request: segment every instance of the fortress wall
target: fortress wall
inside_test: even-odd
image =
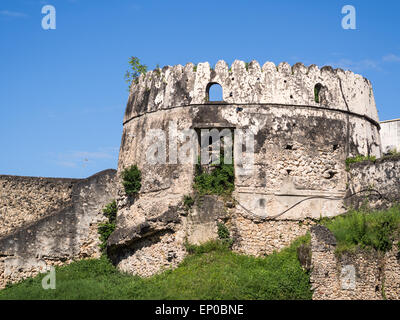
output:
[[[106,170],[88,178],[75,181],[70,192],[70,200],[63,204],[61,209],[53,212],[27,225],[24,225],[5,236],[0,238],[0,288],[4,287],[8,282],[17,282],[24,278],[34,276],[44,271],[50,266],[65,264],[78,259],[99,257],[100,253],[99,248],[100,241],[97,229],[99,224],[106,220],[102,212],[103,207],[116,198],[116,170]]]
[[[27,177],[4,175],[0,175],[0,237],[12,232],[21,227],[25,226],[38,220],[53,212],[62,208],[71,201],[73,186],[80,181],[76,179],[47,178],[33,177]]]
[[[154,70],[140,76],[139,82],[132,84],[131,90],[124,119],[124,123],[133,117],[149,112],[194,104],[203,104],[207,101],[206,88],[209,83],[219,83],[223,89],[223,101],[232,104],[271,104],[304,105],[348,111],[366,116],[378,122],[378,117],[371,83],[361,76],[348,71],[326,67],[320,69],[314,65],[307,67],[300,63],[291,66],[286,63],[282,63],[277,66],[271,62],[266,62],[261,68],[256,60],[249,63],[247,69],[243,61],[235,60],[230,69],[225,61],[220,60],[212,70],[208,62],[198,64],[195,72],[193,63],[189,63],[185,66],[167,66],[160,70]],[[315,102],[314,87],[319,83],[327,88],[320,96],[320,103]]]
[[[379,133],[375,125],[357,116],[348,116],[339,111],[325,110],[294,106],[290,108],[274,105],[244,105],[242,112],[237,112],[237,104],[210,104],[201,106],[181,107],[148,113],[133,119],[125,124],[121,144],[119,163],[119,171],[135,163],[142,170],[142,188],[138,199],[132,202],[120,188],[118,200],[118,221],[117,230],[109,239],[110,246],[123,249],[117,264],[123,270],[144,275],[151,275],[163,266],[176,263],[167,260],[168,252],[181,258],[186,239],[196,239],[185,218],[179,214],[184,196],[193,193],[194,164],[149,164],[145,153],[155,140],[145,140],[151,129],[160,129],[166,133],[167,155],[170,141],[168,136],[171,122],[175,122],[178,130],[206,127],[215,128],[237,128],[251,130],[255,135],[255,163],[253,173],[245,176],[236,175],[234,198],[240,203],[225,220],[230,225],[237,240],[234,249],[239,252],[256,255],[269,254],[286,246],[297,237],[305,234],[313,223],[312,219],[340,214],[344,211],[343,203],[340,199],[346,195],[347,175],[345,166],[346,152],[346,136],[348,122],[350,130],[349,153],[379,153]],[[210,230],[213,224],[215,238],[217,217],[205,226],[203,230]],[[271,222],[268,218],[281,213],[292,206],[296,206]],[[174,217],[166,222],[162,222],[164,215],[175,211]],[[171,232],[161,238],[153,235],[167,230]],[[183,145],[179,141],[178,152]],[[334,196],[338,199],[325,198]],[[292,150],[286,149],[289,144]]]
[[[386,207],[390,206],[394,203],[398,203],[400,198],[400,155],[388,156],[378,159],[375,161],[366,161],[355,163],[350,165],[349,178],[349,192],[356,193],[365,190],[373,189],[378,191],[380,195],[375,191],[363,192],[345,201],[348,206],[359,207],[367,199],[364,197],[368,196],[368,204],[373,207],[378,208]]]
[[[351,72],[325,67],[281,64],[277,66],[268,62],[261,67],[255,60],[247,65],[242,61],[235,61],[230,68],[224,61],[219,61],[213,70],[207,63],[180,65],[152,71],[140,76],[139,81],[132,84],[124,119],[124,126],[119,159],[118,172],[135,163],[142,172],[142,186],[138,199],[129,199],[120,187],[118,195],[118,216],[117,229],[108,240],[109,248],[119,268],[134,273],[149,275],[166,266],[175,266],[175,258],[168,260],[168,256],[176,257],[177,261],[184,256],[184,242],[199,243],[216,237],[216,222],[221,221],[227,224],[236,240],[234,250],[253,255],[269,254],[286,246],[296,237],[305,234],[320,216],[335,216],[345,211],[343,200],[347,192],[348,180],[345,164],[346,157],[362,154],[381,157],[381,147],[378,118],[371,83],[364,78]],[[169,136],[171,123],[177,126],[177,130],[211,128],[243,129],[253,133],[255,141],[255,161],[253,170],[241,176],[239,164],[235,161],[235,189],[232,202],[222,213],[210,204],[215,200],[207,200],[213,217],[204,221],[198,218],[202,210],[196,207],[186,216],[183,210],[183,195],[193,195],[194,165],[181,163],[151,164],[146,158],[146,153],[158,140],[146,140],[152,128],[165,134],[167,157],[171,147]],[[207,89],[214,82],[223,87],[223,102],[207,102]],[[318,102],[315,102],[315,84],[322,84]],[[178,141],[177,150],[184,146],[185,141]]]
[[[336,240],[332,233],[327,228],[320,226],[316,226],[311,229],[311,257],[312,261],[311,276],[312,287],[314,291],[313,300],[372,300],[393,299],[397,300],[400,298],[399,289],[399,282],[398,275],[400,271],[399,252],[397,244],[394,244],[392,250],[384,254],[373,251],[361,251],[344,253],[340,255],[335,254]]]

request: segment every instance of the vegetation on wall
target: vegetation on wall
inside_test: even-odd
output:
[[[183,199],[183,203],[184,207],[186,213],[189,213],[191,210],[195,202],[195,200],[189,195],[185,195]]]
[[[226,244],[229,247],[231,247],[234,241],[231,237],[229,230],[226,226],[226,225],[220,222],[218,222],[217,225],[217,232],[219,240]]]
[[[124,169],[121,174],[122,179],[122,183],[124,187],[125,193],[130,196],[134,196],[138,194],[141,188],[141,181],[142,179],[141,172],[137,166],[138,165],[133,165],[129,167]]]
[[[98,228],[98,232],[100,237],[100,242],[101,240],[100,247],[101,251],[104,253],[107,247],[107,241],[112,232],[116,229],[116,225],[117,205],[115,200],[112,201],[112,202],[107,205],[106,206],[103,210],[103,213],[105,217],[107,217],[108,221],[103,223],[99,224]]]
[[[140,63],[140,62],[139,58],[133,56],[129,58],[129,61],[130,69],[126,71],[125,76],[125,80],[128,84],[129,86],[128,90],[133,82],[138,83],[139,78],[141,74],[146,74],[147,70],[147,66]]]
[[[218,195],[231,195],[234,190],[234,164],[224,164],[224,158],[221,154],[220,160],[220,164],[210,165],[216,167],[210,172],[204,172],[202,166],[198,163],[196,166],[196,171],[193,188],[201,195],[213,194]]]
[[[358,248],[367,249],[374,249],[383,252],[391,250],[394,240],[400,236],[400,205],[396,205],[391,208],[386,210],[370,210],[365,208],[358,210],[351,210],[346,214],[330,219],[322,219],[320,222],[333,232],[337,240],[337,252],[340,253],[346,251],[353,251]]]
[[[56,267],[57,281],[56,290],[43,290],[41,282],[45,274],[25,280],[0,291],[0,299],[153,299],[197,299],[208,300],[219,299],[234,300],[239,299],[282,300],[311,299],[312,295],[309,280],[309,274],[303,270],[298,260],[296,250],[305,241],[303,237],[289,247],[277,253],[264,257],[257,258],[234,253],[221,243],[210,242],[198,247],[193,254],[188,255],[178,268],[166,271],[158,275],[148,278],[141,278],[119,272],[109,261],[106,257],[96,260],[92,259],[75,262],[63,267]]]
[[[346,161],[346,168],[349,170],[351,164],[366,161],[376,161],[376,157],[375,156],[371,156],[357,155],[359,156],[347,158]]]

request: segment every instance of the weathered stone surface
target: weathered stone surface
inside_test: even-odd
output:
[[[349,178],[349,194],[356,194],[346,199],[346,205],[354,207],[360,207],[368,199],[368,205],[374,208],[386,208],[399,201],[400,197],[400,155],[399,155],[380,158],[375,161],[366,161],[355,163],[350,165]]]
[[[399,279],[400,263],[398,258],[399,254],[398,246],[395,243],[391,251],[384,254],[371,250],[363,250],[359,249],[355,252],[346,252],[339,255],[335,254],[336,245],[336,241],[333,235],[327,228],[320,226],[311,227],[311,254],[312,258],[311,279],[312,287],[314,291],[313,296],[313,300],[369,300],[400,299],[399,286]]]
[[[257,61],[251,61],[246,71],[245,62],[237,60],[232,64],[230,71],[226,62],[220,60],[213,71],[208,62],[198,64],[195,72],[193,63],[189,63],[185,66],[167,66],[159,71],[155,70],[141,76],[138,84],[133,83],[125,115],[124,122],[136,116],[151,112],[190,105],[203,104],[206,100],[206,88],[209,83],[219,83],[223,89],[223,100],[230,104],[250,104],[257,103],[268,104],[301,105],[321,107],[314,99],[314,86],[319,83],[327,88],[321,103],[323,108],[330,108],[345,111],[349,111],[360,115],[364,115],[379,122],[370,81],[361,76],[348,71],[326,67],[320,69],[314,65],[307,67],[300,63],[292,66],[284,62],[276,66],[271,62],[267,62],[261,67]]]
[[[229,227],[236,240],[234,250],[248,254],[258,255],[267,254],[286,246],[297,237],[305,234],[316,219],[338,215],[345,211],[343,200],[347,192],[348,177],[345,165],[346,157],[362,154],[380,157],[381,153],[378,117],[370,81],[351,72],[325,67],[320,69],[314,65],[309,67],[299,64],[291,66],[284,62],[276,66],[268,61],[262,67],[254,60],[246,66],[243,61],[235,61],[230,68],[224,61],[219,61],[213,71],[207,63],[199,63],[195,69],[193,64],[170,66],[141,75],[139,82],[132,85],[124,119],[124,126],[119,159],[118,172],[133,164],[137,164],[142,172],[142,188],[136,202],[129,201],[121,188],[119,192],[117,229],[109,241],[110,248],[125,250],[126,256],[119,264],[122,269],[149,275],[157,271],[169,261],[150,258],[158,267],[146,263],[146,268],[137,261],[136,254],[154,256],[153,248],[164,247],[163,240],[175,236],[172,242],[179,258],[184,251],[184,242],[200,243],[216,236],[216,224],[219,218],[218,210],[210,209],[207,222],[199,221],[194,224],[196,211],[187,217],[181,215],[178,221],[151,223],[151,219],[182,205],[183,196],[193,194],[194,165],[179,163],[151,164],[147,161],[146,152],[155,141],[147,141],[147,135],[153,128],[166,133],[167,151],[171,142],[168,134],[172,123],[179,130],[209,128],[246,130],[254,134],[255,144],[255,158],[254,169],[246,175],[239,174],[240,165],[235,161],[235,189],[233,196],[235,205],[226,206],[227,214],[223,220]],[[207,102],[208,90],[212,83],[220,84],[223,90],[223,102]],[[320,83],[319,103],[315,101],[314,87]],[[137,231],[145,224],[152,232]],[[184,145],[185,141],[177,140],[178,151]],[[162,236],[154,236],[158,231]],[[132,261],[135,267],[128,264]],[[167,154],[167,162],[171,160]]]
[[[49,213],[43,217],[29,224],[24,225],[0,239],[0,288],[4,287],[7,282],[16,282],[24,278],[36,275],[47,266],[64,264],[78,259],[94,257],[99,257],[99,237],[97,229],[98,224],[105,221],[102,210],[110,201],[116,197],[115,170],[106,170],[86,179],[76,180],[72,188],[70,200],[60,209]]]
[[[36,177],[26,177],[3,175],[0,178],[0,237],[12,232],[18,228],[36,221],[45,216],[68,205],[71,201],[73,186],[80,181],[77,179],[44,178]]]

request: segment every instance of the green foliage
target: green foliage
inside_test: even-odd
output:
[[[126,194],[130,196],[134,196],[138,194],[141,188],[141,172],[138,168],[137,165],[133,165],[127,168],[126,168],[122,171],[121,176],[123,181],[122,183],[124,187]]]
[[[225,164],[223,156],[221,154],[220,160],[220,164],[216,164],[214,170],[210,173],[202,171],[202,166],[198,163],[196,166],[196,175],[194,179],[194,189],[201,195],[211,194],[220,195],[231,195],[234,189],[234,164]]]
[[[233,240],[230,235],[230,233],[228,229],[225,224],[219,222],[218,224],[217,222],[217,230],[218,238],[225,244],[230,248],[231,247],[232,247],[234,241]]]
[[[247,62],[245,62],[245,67],[246,71],[248,71],[249,63]]]
[[[146,299],[150,300],[167,299],[171,300],[182,299],[221,300],[219,299],[232,300],[243,299],[280,300],[311,299],[312,293],[309,282],[309,274],[303,270],[298,260],[296,251],[301,242],[297,240],[291,247],[265,257],[259,258],[236,254],[231,251],[221,242],[206,244],[198,247],[193,254],[188,255],[176,270],[168,270],[158,275],[148,278],[142,278],[121,273],[103,256],[100,260],[82,260],[63,267],[56,267],[56,290],[43,290],[41,283],[44,274],[26,280],[0,291],[0,299],[64,299],[97,300],[112,299],[133,300]]]
[[[132,83],[133,82],[138,83],[139,76],[142,74],[146,74],[147,70],[147,66],[141,64],[139,58],[133,56],[129,58],[129,61],[130,69],[126,71],[125,76],[125,80],[129,85],[129,89]]]
[[[349,170],[351,164],[360,162],[365,161],[376,161],[376,157],[375,156],[371,156],[357,155],[359,156],[347,158],[346,161],[346,168]]]
[[[115,200],[114,200],[106,206],[103,210],[103,214],[107,217],[108,221],[103,223],[99,224],[98,228],[98,232],[100,237],[101,244],[100,242],[100,248],[102,252],[106,252],[105,251],[107,247],[107,241],[112,232],[116,229],[116,225],[117,205]]]
[[[193,66],[193,71],[196,72],[197,72],[197,64]]]
[[[217,225],[218,230],[217,232],[219,239],[223,240],[230,239],[230,233],[228,229],[225,224],[219,222]]]
[[[186,212],[190,212],[190,211],[192,208],[195,202],[195,200],[189,195],[185,195],[183,199],[183,201],[184,207]]]
[[[220,252],[230,251],[230,247],[229,246],[226,242],[218,240],[212,240],[200,245],[196,245],[185,243],[185,247],[188,253],[191,254],[198,255],[208,253],[215,251]]]
[[[116,219],[117,211],[117,205],[115,200],[114,199],[111,203],[107,204],[105,208],[103,210],[103,214],[108,218],[110,223],[115,223]]]
[[[337,240],[337,252],[352,251],[356,250],[357,248],[368,249],[372,248],[379,251],[386,252],[392,248],[394,238],[398,237],[400,230],[400,206],[397,205],[387,210],[371,211],[367,209],[353,210],[344,215],[331,219],[324,219],[320,222],[333,232]]]

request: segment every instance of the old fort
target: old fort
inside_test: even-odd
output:
[[[371,82],[362,76],[349,71],[327,67],[267,63],[260,65],[256,60],[249,63],[236,60],[231,66],[221,60],[212,68],[209,63],[168,66],[142,74],[132,85],[123,120],[123,129],[117,170],[106,170],[85,179],[67,179],[0,175],[0,287],[37,274],[50,265],[64,265],[76,260],[100,256],[98,225],[106,220],[101,210],[115,198],[117,206],[116,228],[107,240],[106,250],[117,269],[146,278],[171,267],[175,268],[187,256],[187,244],[198,245],[219,237],[219,227],[224,226],[232,237],[232,250],[241,254],[255,256],[269,255],[290,245],[297,238],[310,232],[311,240],[306,257],[300,257],[304,266],[310,270],[314,299],[382,299],[381,288],[385,286],[386,298],[400,299],[400,273],[399,248],[395,246],[383,255],[358,252],[339,256],[335,254],[336,240],[330,231],[319,224],[320,220],[345,214],[349,209],[367,205],[373,208],[388,208],[400,198],[400,157],[395,150],[400,150],[400,121],[395,120],[380,122]],[[251,146],[234,135],[234,149],[240,148],[243,155],[252,157],[251,170],[246,170],[246,164],[233,155],[233,165],[225,167],[208,164],[182,163],[171,158],[188,143],[186,138],[176,137],[176,144],[168,143],[164,154],[165,162],[149,163],[148,151],[156,142],[148,138],[149,132],[160,131],[171,137],[171,122],[175,127],[175,133],[198,132],[193,143],[205,142],[200,132],[214,129],[227,132],[244,131],[252,136]],[[133,194],[127,193],[124,178],[127,169],[133,166],[140,172],[140,188]],[[210,88],[220,86],[222,93],[221,101],[210,101]],[[219,189],[208,180],[217,172],[221,173],[223,185]]]

